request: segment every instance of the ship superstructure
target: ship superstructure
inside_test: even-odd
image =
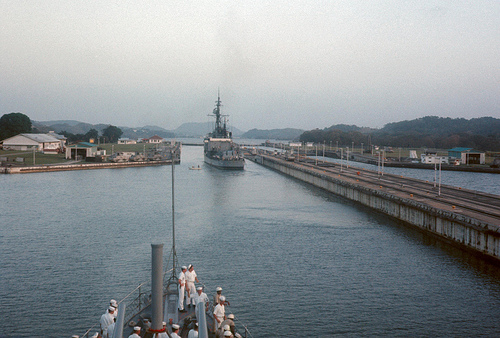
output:
[[[244,158],[239,146],[232,141],[232,133],[227,128],[227,115],[221,115],[221,106],[220,94],[218,97],[213,113],[209,115],[215,117],[215,127],[213,131],[207,135],[204,141],[204,160],[206,163],[222,169],[227,169],[240,170],[244,169]]]

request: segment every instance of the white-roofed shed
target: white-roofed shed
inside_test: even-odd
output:
[[[45,153],[58,153],[62,151],[61,142],[60,140],[54,137],[47,134],[20,134],[6,139],[2,141],[4,150],[14,150],[25,151],[35,149],[38,151],[41,151]]]

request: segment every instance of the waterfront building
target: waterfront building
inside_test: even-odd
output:
[[[440,163],[444,164],[448,164],[449,160],[448,156],[440,156],[435,152],[426,152],[425,154],[421,154],[421,163],[430,164],[438,164]]]
[[[457,147],[448,150],[448,154],[450,158],[454,158],[460,160],[461,164],[485,164],[485,152],[477,151],[472,148]]]
[[[62,141],[57,138],[48,134],[35,134],[23,133],[6,139],[2,141],[3,149],[8,150],[16,150],[21,151],[34,150],[42,152],[48,154],[56,154],[63,151]]]
[[[152,137],[147,139],[143,139],[143,142],[147,143],[151,143],[158,144],[163,142],[164,140],[163,138],[157,135],[155,135]]]
[[[118,144],[136,144],[137,142],[137,141],[132,139],[126,138],[122,138],[118,139]]]
[[[94,158],[97,156],[102,156],[106,155],[106,150],[98,150],[98,145],[86,142],[81,142],[74,145],[70,145],[66,147],[65,156],[66,159],[79,159]]]

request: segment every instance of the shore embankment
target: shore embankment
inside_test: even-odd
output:
[[[129,162],[113,163],[109,162],[101,163],[75,163],[71,164],[49,165],[23,166],[0,167],[0,174],[18,174],[29,173],[52,172],[60,171],[81,170],[106,169],[138,167],[150,166],[171,165],[173,160],[166,160],[164,161],[149,161]],[[176,164],[180,163],[180,161],[176,160]]]
[[[500,196],[448,186],[440,186],[438,190],[432,183],[400,176],[387,174],[381,175],[374,171],[355,168],[348,168],[333,164],[328,167],[324,167],[306,162],[287,161],[279,157],[261,154],[254,156],[247,156],[248,159],[284,174],[370,208],[375,211],[388,215],[437,237],[451,244],[470,251],[492,260],[500,264]]]

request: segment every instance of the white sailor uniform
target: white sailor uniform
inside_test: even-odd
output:
[[[179,275],[179,298],[178,309],[180,310],[184,310],[184,298],[185,294],[186,278],[185,273],[181,271],[181,272]]]
[[[193,270],[191,273],[189,270],[185,273],[186,277],[187,285],[187,290],[189,290],[190,297],[186,299],[186,304],[189,305],[192,303],[195,304],[194,301],[195,293],[196,295],[195,283],[197,275],[193,268]]]

